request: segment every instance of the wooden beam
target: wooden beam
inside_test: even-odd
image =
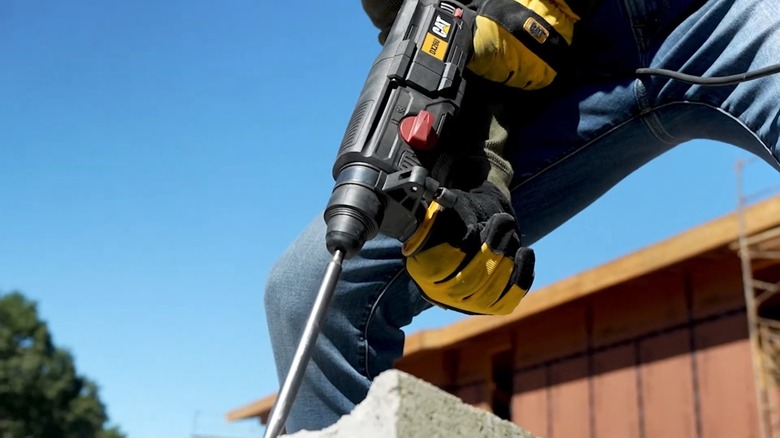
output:
[[[258,417],[262,424],[266,424],[268,415],[269,415],[276,398],[276,394],[272,394],[264,398],[235,409],[227,413],[226,417],[229,422]]]

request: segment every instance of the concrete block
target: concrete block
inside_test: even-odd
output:
[[[489,438],[535,438],[531,433],[486,411],[464,403],[456,397],[426,382],[408,374],[397,370],[389,370],[376,377],[365,400],[361,403],[349,414],[344,416],[335,424],[320,431],[301,431],[294,434],[284,436],[291,438],[359,438],[363,437],[380,438]]]

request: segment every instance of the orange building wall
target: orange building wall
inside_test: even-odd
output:
[[[431,356],[417,366],[406,362],[403,368],[450,391],[469,403],[491,410],[506,399],[508,418],[536,434],[548,438],[634,438],[655,437],[695,438],[758,437],[756,405],[739,266],[737,257],[687,262],[676,269],[641,277],[597,294],[522,320],[513,325],[455,346],[440,355],[431,364]],[[497,374],[509,375],[509,384],[503,383]]]

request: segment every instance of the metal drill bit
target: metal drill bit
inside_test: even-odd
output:
[[[264,438],[276,438],[281,433],[293,402],[299,388],[314,345],[320,331],[320,326],[323,321],[340,274],[345,253],[337,249],[328,265],[320,287],[297,349],[292,361],[290,369],[278,394],[270,415]]]

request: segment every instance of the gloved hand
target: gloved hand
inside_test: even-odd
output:
[[[572,42],[574,25],[580,18],[570,4],[580,13],[585,12],[591,6],[592,0],[537,0],[467,0],[463,2],[478,12],[474,41],[474,53],[467,67],[473,72],[489,80],[524,90],[535,90],[549,85],[566,62],[568,49]],[[375,25],[381,29],[379,42],[383,42],[401,4],[402,0],[362,0],[363,6]]]
[[[467,67],[473,72],[489,80],[524,90],[533,90],[542,88],[550,84],[567,61],[568,49],[572,42],[574,27],[579,18],[564,0],[482,0],[473,2],[478,5],[474,43],[474,54]]]
[[[453,207],[444,209],[434,202],[428,210],[428,215],[418,231],[403,246],[407,270],[429,301],[440,306],[471,314],[501,315],[511,313],[531,287],[534,277],[535,258],[532,249],[522,246],[518,228],[511,205],[504,195],[491,182],[485,182],[479,187],[468,192],[452,190],[458,196]]]

